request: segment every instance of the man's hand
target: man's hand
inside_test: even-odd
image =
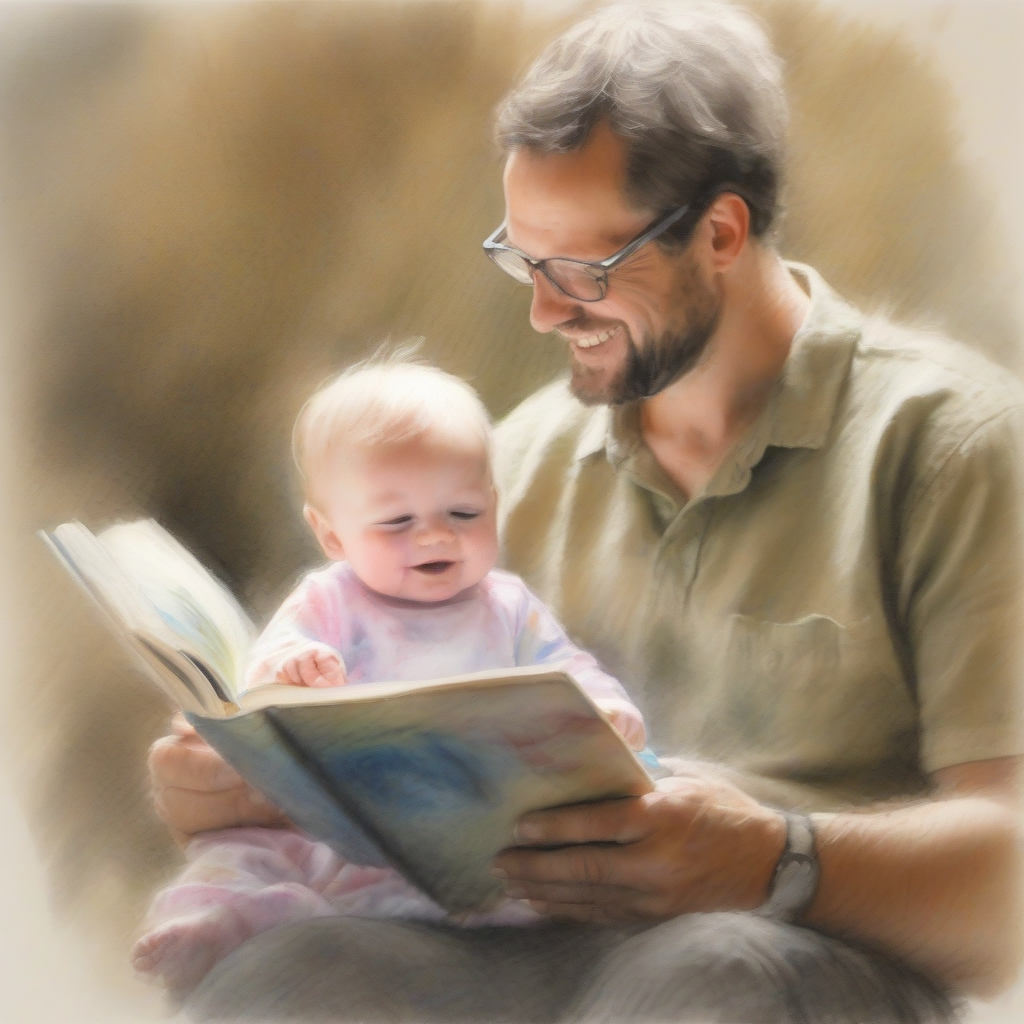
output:
[[[815,815],[816,843],[821,869],[818,891],[803,921],[834,934],[850,936],[896,955],[952,990],[990,997],[1013,981],[1022,961],[1021,824],[1018,802],[1024,763],[1021,758],[1002,758],[953,766],[935,772],[935,796],[853,812]],[[495,860],[496,873],[507,878],[509,895],[528,898],[538,910],[557,916],[603,923],[632,919],[662,919],[693,911],[753,909],[763,902],[773,869],[784,847],[785,819],[736,789],[712,767],[692,763],[673,766],[678,776],[659,782],[657,791],[644,797],[554,809],[522,817],[516,838],[529,844],[579,844],[551,850],[518,847],[503,851]]]
[[[197,832],[243,825],[258,825],[270,827],[289,827],[288,819],[245,781],[203,740],[180,714],[172,720],[172,733],[154,742],[149,751],[149,767],[155,807],[159,816],[170,828],[176,842],[183,846]]]
[[[625,920],[664,920],[686,912],[754,909],[765,900],[770,880],[785,843],[785,817],[761,805],[730,784],[695,765],[657,783],[656,791],[641,797],[570,806],[526,814],[517,825],[516,838],[531,847],[509,848],[496,857],[493,872],[506,880],[509,896],[528,899],[535,909],[553,916],[603,923]],[[558,844],[562,849],[539,849],[535,847]]]

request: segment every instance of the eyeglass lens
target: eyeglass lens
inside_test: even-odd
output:
[[[603,282],[600,271],[575,261],[554,258],[544,261],[543,270],[547,277],[569,296],[584,301],[595,301],[602,298],[604,293]],[[500,249],[492,252],[492,258],[497,265],[516,280],[524,284],[533,284],[534,267],[516,253],[507,249]]]

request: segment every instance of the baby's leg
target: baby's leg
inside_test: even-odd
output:
[[[148,930],[131,951],[132,964],[142,973],[161,978],[176,995],[194,987],[216,963],[252,936],[276,925],[335,912],[320,890],[337,874],[342,862],[327,848],[298,833],[283,830],[239,829],[207,834],[192,842],[186,852],[191,862],[175,884],[157,895],[147,917]]]
[[[141,973],[160,978],[174,994],[186,993],[198,984],[214,965],[254,935],[280,924],[332,913],[331,906],[317,894],[297,883],[284,882],[246,893],[221,890],[222,902],[210,901],[205,907],[170,919],[149,931],[136,943],[131,952],[132,965]],[[207,899],[214,894],[206,892]]]

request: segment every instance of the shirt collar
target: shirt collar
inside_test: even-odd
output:
[[[811,301],[803,323],[795,335],[788,359],[764,410],[709,484],[704,495],[732,493],[746,485],[750,469],[759,462],[768,446],[819,449],[828,436],[862,326],[862,315],[838,296],[812,267],[787,261],[786,266],[808,293]],[[615,469],[643,447],[640,431],[638,403],[617,407],[604,406],[593,409],[576,445],[575,458],[580,461],[603,450]]]

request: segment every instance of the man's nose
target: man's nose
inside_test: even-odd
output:
[[[580,316],[583,312],[577,301],[567,296],[557,288],[540,272],[535,272],[533,282],[533,292],[530,316],[531,326],[539,333],[549,333],[559,325]]]

